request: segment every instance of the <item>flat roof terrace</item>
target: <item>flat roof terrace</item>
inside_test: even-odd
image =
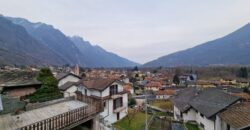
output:
[[[77,109],[87,106],[89,105],[87,104],[77,100],[69,100],[71,101],[66,101],[51,105],[35,109],[27,111],[23,113],[17,115],[13,115],[9,114],[3,115],[0,116],[0,130],[12,130],[20,128],[38,122],[51,118],[64,113]]]

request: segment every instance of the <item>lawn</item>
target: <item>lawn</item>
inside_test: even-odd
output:
[[[200,130],[196,124],[186,123],[185,125],[188,130]]]
[[[173,115],[173,114],[165,112],[160,112],[156,111],[155,114],[157,116],[167,116],[172,117]]]
[[[162,128],[161,127],[161,121],[159,119],[155,119],[152,123],[150,127],[149,126],[149,130],[154,130]]]
[[[165,109],[171,111],[173,110],[173,105],[171,101],[169,100],[157,100],[151,103],[153,104],[150,105],[158,107],[162,109]]]
[[[141,112],[138,112],[132,109],[129,109],[129,113],[128,113],[127,117],[126,117],[119,121],[114,124],[114,126],[118,128],[118,129],[121,128],[124,130],[141,130],[143,128],[145,120],[145,113]],[[148,119],[150,119],[151,115],[148,115]],[[129,126],[129,119],[131,123],[130,124]]]
[[[149,128],[149,130],[171,130],[171,124],[169,120],[155,118]]]

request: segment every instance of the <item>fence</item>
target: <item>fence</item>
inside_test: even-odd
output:
[[[102,101],[88,96],[80,95],[78,94],[77,98],[78,100],[88,104],[87,106],[82,107],[60,114],[50,118],[37,122],[31,124],[17,129],[18,130],[58,130],[67,128],[73,125],[75,126],[76,125],[83,123],[82,121],[85,119],[87,119],[96,115],[103,110],[102,103]]]
[[[93,107],[93,109],[96,109],[101,112],[102,110],[103,112],[104,107],[103,109],[103,104],[101,99],[96,98],[89,96],[84,95],[80,92],[78,92],[76,93],[77,97],[77,100],[81,101],[88,104],[90,107]]]

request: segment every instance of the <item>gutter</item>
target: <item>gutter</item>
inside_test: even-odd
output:
[[[101,119],[101,120],[109,116],[109,99],[108,102],[108,114],[102,118]],[[102,91],[101,93],[101,98],[102,96]],[[102,103],[102,105],[103,105],[103,104]],[[104,107],[104,109],[105,109],[105,108]]]

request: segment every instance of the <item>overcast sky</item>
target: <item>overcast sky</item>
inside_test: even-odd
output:
[[[42,22],[50,24],[59,29],[67,35],[71,36],[78,35],[95,45],[96,44],[107,50],[129,59],[140,63],[144,63],[170,53],[192,47],[201,43],[221,37],[237,29],[250,22],[250,0],[164,0],[0,0],[0,14],[7,16],[18,17],[22,17],[34,22]]]

